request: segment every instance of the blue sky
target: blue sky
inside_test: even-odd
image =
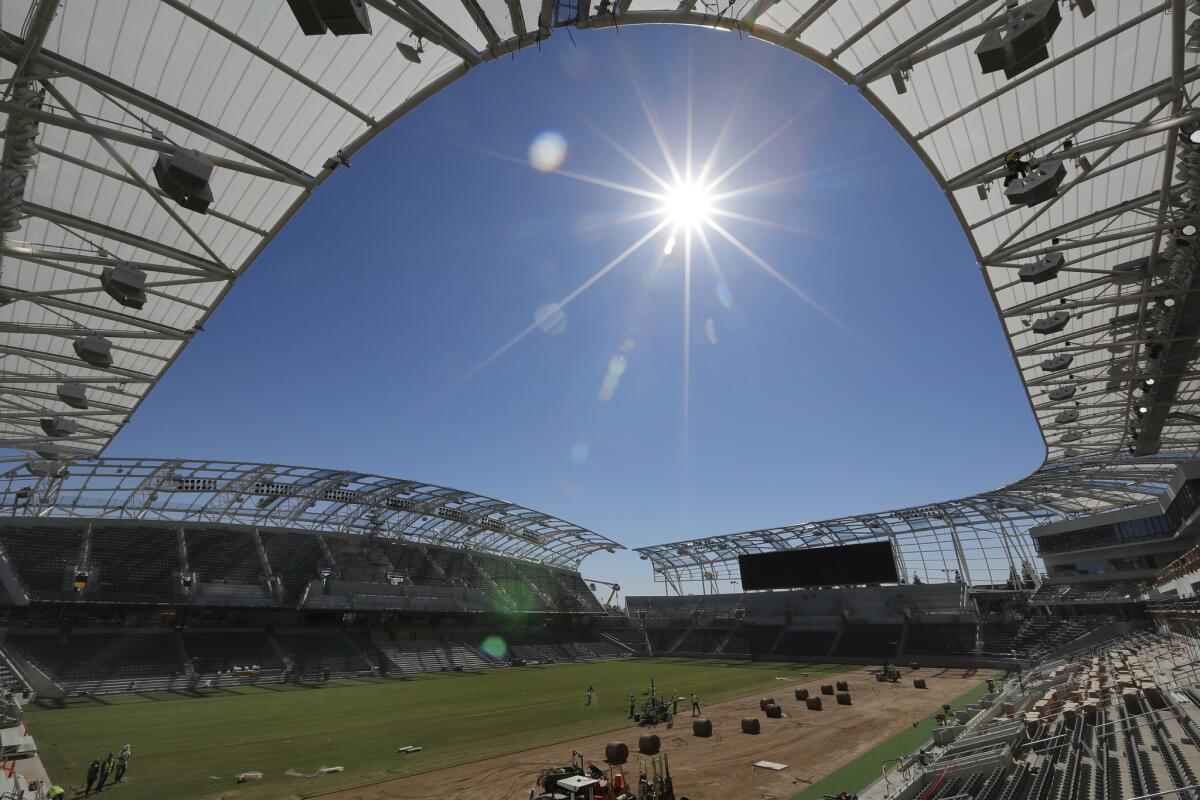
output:
[[[446,484],[512,500],[588,526],[630,547],[943,499],[999,486],[1037,467],[1043,447],[976,263],[948,204],[916,156],[858,94],[801,57],[733,33],[659,27],[556,34],[540,47],[478,69],[392,126],[322,187],[268,248],[114,442],[108,454],[257,460],[352,469]],[[489,356],[656,225],[660,217],[620,220],[659,207],[656,201],[567,177],[563,171],[651,190],[656,187],[605,136],[660,175],[670,175],[640,99],[651,110],[678,163],[685,161],[690,96],[694,162],[700,165],[727,119],[729,128],[710,174],[716,176],[760,146],[719,188],[771,186],[721,201],[721,207],[771,224],[720,217],[721,226],[813,302],[806,302],[716,232],[709,232],[717,269],[696,240],[692,261],[687,414],[684,410],[684,245],[663,256],[668,232],[662,231],[565,307],[563,324],[535,330],[481,370]],[[627,553],[585,561],[584,575],[617,580],[632,593],[653,592],[648,566]],[[539,172],[527,163],[530,143],[543,131],[560,131],[568,150],[560,172]]]

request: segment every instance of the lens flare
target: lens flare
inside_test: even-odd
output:
[[[486,637],[480,646],[480,650],[486,654],[496,659],[505,659],[508,649],[506,641],[501,637],[493,635]]]
[[[552,130],[539,133],[530,144],[528,156],[530,164],[540,172],[555,172],[564,164],[568,148],[566,139],[561,133]]]

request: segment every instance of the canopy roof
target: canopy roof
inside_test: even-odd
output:
[[[128,458],[105,458],[76,460],[66,478],[34,477],[15,465],[0,474],[0,505],[29,517],[203,522],[382,536],[435,545],[480,551],[577,570],[584,557],[599,550],[614,551],[622,546],[596,533],[553,516],[501,500],[428,483],[353,472],[269,464]]]
[[[604,0],[593,7],[556,0],[366,0],[370,34],[305,36],[287,3],[208,0],[6,0],[0,7],[0,117],[6,129],[0,191],[0,448],[53,460],[101,452],[239,276],[317,185],[383,128],[473,67],[513,54],[566,25],[582,28],[641,23],[686,23],[741,31],[806,55],[861,90],[925,162],[964,225],[1047,444],[1047,467],[1019,486],[1066,480],[1075,462],[1115,469],[1126,457],[1170,453],[1175,460],[1197,449],[1197,382],[1194,366],[1200,309],[1192,294],[1200,158],[1190,140],[1198,117],[1191,100],[1200,71],[1187,30],[1196,21],[1183,0],[1101,2],[1037,0],[1020,8],[1054,6],[1062,16],[1043,57],[1013,74],[983,71],[975,48],[1008,20],[1003,0],[681,0]],[[158,158],[187,148],[213,166],[209,213],[188,210],[164,194],[152,173]],[[1005,155],[1015,150],[1026,163],[1066,172],[1053,198],[1030,206],[1008,204],[1004,192]],[[142,309],[118,303],[101,285],[102,272],[122,264],[141,269],[147,278]],[[86,363],[75,350],[89,333],[111,343],[111,365]],[[1043,282],[1020,279],[1019,270],[1049,256],[1053,276]],[[85,387],[86,409],[61,402],[58,387],[68,381]],[[1137,491],[1118,489],[1088,502],[1096,508],[1137,499]]]

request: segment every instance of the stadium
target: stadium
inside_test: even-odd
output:
[[[734,2],[447,0],[3,0],[0,4],[0,507],[0,799],[53,800],[104,790],[129,798],[531,798],[563,800],[849,799],[869,800],[1115,800],[1200,797],[1200,299],[1192,303],[1200,253],[1200,5],[1179,0],[745,0]],[[542,511],[465,489],[353,469],[174,457],[110,455],[110,445],[245,273],[313,195],[333,189],[368,143],[452,84],[554,38],[616,36],[624,26],[690,26],[760,40],[812,62],[857,92],[919,159],[965,233],[1046,450],[1039,469],[1005,486],[956,499],[631,548],[660,593],[618,596],[625,575],[594,575],[584,562],[634,544]],[[703,217],[709,200],[675,188],[667,200],[674,221]]]

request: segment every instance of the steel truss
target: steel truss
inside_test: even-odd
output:
[[[16,465],[0,473],[0,503],[13,517],[190,521],[376,536],[500,555],[577,571],[583,558],[597,551],[615,552],[623,546],[590,530],[558,518],[499,499],[417,481],[352,472],[279,465],[230,462],[127,458],[77,459],[66,478],[37,478]]]

